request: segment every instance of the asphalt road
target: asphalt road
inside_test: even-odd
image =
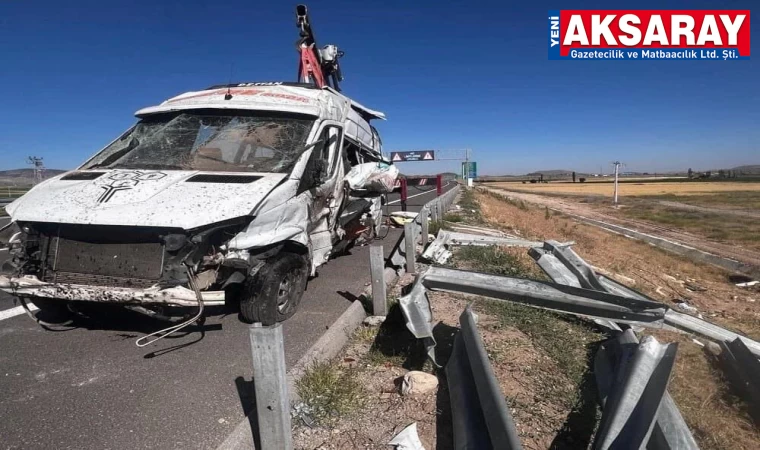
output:
[[[424,186],[409,186],[408,189],[407,207],[409,211],[418,211],[424,204],[428,202],[436,196],[435,185],[428,185]],[[392,212],[402,210],[401,205],[399,192],[395,192],[388,195],[388,211]],[[455,181],[443,182],[443,192],[445,192],[452,188],[456,183]]]
[[[214,449],[227,436],[252,406],[252,369],[247,327],[235,314],[216,309],[210,312],[205,324],[145,348],[136,348],[134,341],[145,334],[163,328],[164,324],[138,314],[118,311],[104,312],[71,328],[49,331],[40,328],[24,314],[3,319],[3,313],[15,307],[12,297],[0,292],[0,449]],[[337,257],[318,270],[318,276],[310,281],[298,312],[284,324],[287,365],[292,366],[364,289],[369,283],[369,247],[355,247],[349,255]],[[409,211],[416,211],[435,196],[434,186],[428,192],[410,188]],[[401,232],[392,228],[382,242],[388,254]],[[398,194],[390,194],[387,211],[399,210]],[[7,251],[0,253],[0,265],[6,259]],[[1,227],[7,219],[0,219]]]

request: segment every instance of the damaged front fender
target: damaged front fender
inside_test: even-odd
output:
[[[232,250],[244,250],[268,246],[285,242],[294,242],[310,250],[310,241],[307,227],[309,223],[309,198],[304,195],[292,197],[292,186],[282,186],[270,194],[270,195],[255,213],[255,217],[248,226],[229,241],[228,247]]]

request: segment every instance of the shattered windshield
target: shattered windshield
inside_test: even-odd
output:
[[[286,173],[290,171],[304,148],[308,134],[313,123],[312,119],[258,116],[198,114],[186,112],[181,114],[146,118],[137,123],[134,127],[99,153],[85,165],[84,169],[105,168],[183,170]]]

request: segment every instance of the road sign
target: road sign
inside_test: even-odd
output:
[[[472,161],[468,162],[462,162],[462,178],[477,178],[477,163]]]
[[[435,160],[435,150],[423,150],[421,151],[407,151],[391,152],[391,162],[401,162],[424,161],[431,161]]]

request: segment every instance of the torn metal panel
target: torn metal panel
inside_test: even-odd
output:
[[[428,247],[422,255],[424,259],[441,264],[444,264],[452,256],[452,252],[447,248],[452,245],[464,245],[487,246],[494,245],[512,247],[512,246],[527,247],[540,247],[543,243],[516,238],[485,236],[441,230],[439,230],[436,238]]]
[[[466,233],[470,233],[480,235],[496,237],[507,237],[518,238],[518,236],[508,235],[506,233],[496,230],[488,228],[469,225],[461,223],[451,223],[450,225],[452,230],[461,232]]]
[[[533,241],[529,241],[524,239],[503,237],[486,236],[450,231],[448,235],[450,245],[467,245],[490,246],[494,245],[511,247],[515,246],[520,247],[541,247],[544,243]]]
[[[417,430],[417,424],[416,422],[409,425],[395,436],[387,445],[391,446],[395,446],[396,450],[426,450],[420,440]]]
[[[579,288],[583,287],[580,282],[577,276],[562,263],[554,254],[547,250],[536,248],[529,248],[529,254],[541,268],[554,282],[565,285]]]
[[[567,245],[552,240],[544,242],[544,248],[552,252],[569,270],[575,274],[583,287],[589,289],[593,289],[601,291],[605,291],[592,268]]]
[[[756,424],[760,424],[760,362],[755,355],[752,354],[749,349],[742,340],[738,338],[729,342],[720,342],[721,350],[719,357],[720,362],[723,370],[734,389],[746,403],[750,414]]]
[[[571,271],[551,252],[543,249],[533,247],[529,249],[529,254],[549,277],[555,282],[564,285],[581,288],[581,284],[576,275]],[[599,325],[617,331],[621,331],[620,327],[612,321],[605,319],[593,318],[592,320]]]
[[[297,185],[293,183],[287,183],[287,186],[282,186],[262,203],[255,211],[256,216],[246,229],[229,241],[229,249],[247,249],[255,247],[261,247],[284,241],[293,241],[305,246],[309,246],[309,240],[307,229],[310,218],[309,214],[310,200],[307,196],[294,196]]]
[[[588,280],[587,263],[573,252],[573,256],[566,253],[562,260],[556,256],[554,250],[558,249],[561,254],[565,249],[571,251],[568,246],[572,243],[557,244],[552,240],[543,248],[529,248],[529,253],[546,274],[554,281],[560,284],[577,287],[590,286],[595,284]],[[591,272],[604,292],[608,292],[615,295],[648,301],[653,300],[604,276]],[[594,318],[593,321],[597,324],[616,331],[622,331],[617,324],[610,320]],[[585,280],[582,284],[581,279]]]
[[[433,290],[444,290],[486,296],[576,314],[615,320],[625,322],[641,322],[653,325],[662,322],[666,306],[656,302],[637,300],[616,296],[608,293],[545,282],[519,278],[486,274],[436,267],[430,267],[421,279],[424,286]]]
[[[468,306],[459,318],[461,330],[455,339],[454,349],[446,369],[451,401],[454,442],[455,449],[484,449],[489,448],[518,449],[522,448],[513,419],[492,368],[481,337],[477,329],[477,317]]]
[[[424,340],[428,355],[432,362],[438,367],[440,367],[435,360],[435,351],[436,342],[433,335],[433,316],[426,290],[421,281],[425,274],[418,274],[416,278],[411,291],[406,295],[399,298],[399,305],[406,320],[406,326],[416,338]]]
[[[431,242],[422,254],[421,257],[425,260],[441,264],[445,264],[452,255],[452,252],[446,248],[450,237],[450,233],[444,230],[439,230],[435,240]]]
[[[626,377],[625,372],[629,370],[633,355],[639,347],[639,341],[631,329],[627,329],[616,337],[605,342],[597,352],[594,362],[594,369],[602,407],[607,408],[607,400],[610,394]],[[646,444],[646,448],[653,450],[665,449],[682,450],[697,450],[698,446],[671,396],[666,390],[663,396],[656,417],[656,423]]]
[[[718,342],[727,341],[733,341],[739,338],[753,354],[760,357],[760,343],[751,339],[692,316],[671,310],[666,312],[664,319],[666,324],[680,330],[702,335]]]
[[[610,392],[605,402],[602,417],[595,440],[594,449],[622,448],[645,448],[654,427],[659,407],[665,393],[674,362],[677,344],[660,344],[653,336],[645,336],[634,351],[629,361],[623,361],[615,376]]]

